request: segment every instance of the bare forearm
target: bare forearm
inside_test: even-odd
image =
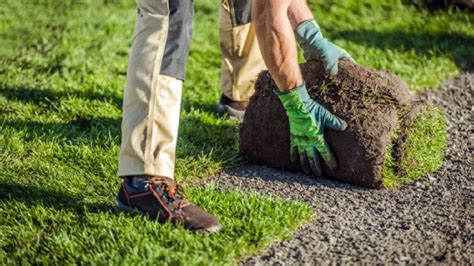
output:
[[[292,0],[263,0],[259,1],[254,1],[253,10],[253,24],[254,22],[257,37],[263,58],[272,76],[280,91],[286,91],[296,87],[301,84],[303,80],[297,60],[297,54],[296,43],[291,22],[288,15],[288,10]]]
[[[293,28],[294,28],[302,22],[311,19],[313,19],[313,15],[306,2],[308,2],[305,0],[292,0],[289,6],[288,11],[288,16],[290,20],[292,27]]]

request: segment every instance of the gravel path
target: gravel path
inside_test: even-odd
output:
[[[222,173],[216,179],[221,187],[239,188],[256,191],[261,194],[278,196],[306,202],[313,207],[317,215],[317,219],[299,230],[293,238],[273,246],[268,250],[255,257],[247,259],[241,264],[274,264],[278,265],[363,262],[378,263],[430,264],[439,262],[449,264],[474,264],[473,233],[473,204],[474,192],[472,155],[474,150],[473,105],[474,83],[474,73],[468,73],[446,82],[440,89],[431,91],[421,96],[445,108],[448,118],[449,137],[447,154],[442,168],[422,181],[410,186],[404,186],[394,190],[371,190],[323,179],[316,179],[297,174],[281,172],[264,167],[250,166]]]

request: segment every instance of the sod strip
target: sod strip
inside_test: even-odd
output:
[[[271,199],[236,191],[217,191],[215,186],[190,189],[190,199],[217,216],[221,220],[224,230],[217,234],[206,234],[192,233],[180,227],[177,228],[170,224],[161,225],[150,221],[148,217],[134,216],[116,211],[111,205],[80,202],[79,195],[70,195],[65,192],[51,188],[32,186],[1,180],[0,192],[2,196],[0,206],[0,264],[21,263],[39,263],[132,264],[169,264],[173,265],[232,264],[244,256],[251,255],[272,243],[288,236],[298,227],[313,217],[313,211],[305,204],[279,199]]]
[[[379,188],[383,186],[382,169],[384,153],[390,144],[392,133],[396,127],[398,111],[411,103],[408,85],[398,77],[390,73],[372,69],[346,61],[340,60],[339,65],[339,73],[334,76],[327,75],[321,62],[311,61],[300,65],[308,90],[309,95],[315,100],[339,117],[348,122],[348,128],[343,132],[325,130],[325,137],[337,159],[338,169],[323,168],[324,175],[332,179],[373,188]],[[250,100],[240,132],[240,150],[251,163],[262,164],[271,167],[293,171],[301,171],[299,163],[291,161],[289,155],[290,137],[287,117],[281,103],[272,91],[274,87],[272,79],[268,72],[262,72],[256,83],[256,92]]]
[[[183,265],[196,264],[232,264],[241,258],[254,254],[269,245],[291,235],[298,227],[313,217],[313,211],[305,204],[251,195],[236,191],[219,191],[213,186],[189,189],[190,195],[189,199],[217,216],[223,224],[224,232],[213,235],[193,234],[181,228],[176,228],[170,224],[160,225],[143,217],[135,217],[115,211],[113,203],[120,181],[116,176],[116,155],[119,149],[116,138],[109,136],[116,126],[100,123],[95,126],[82,128],[74,124],[46,123],[35,121],[19,121],[14,124],[0,118],[0,188],[0,264],[53,263],[117,264],[123,262],[130,264],[144,263],[177,264]],[[193,169],[190,165],[187,170],[194,177],[206,168]],[[179,169],[178,175],[182,176],[187,173]]]
[[[341,181],[373,188],[391,187],[412,182],[435,170],[441,165],[446,136],[445,119],[440,110],[433,106],[427,106],[422,103],[412,102],[408,86],[399,78],[387,72],[374,70],[345,61],[340,61],[338,76],[327,76],[320,62],[312,61],[300,65],[310,96],[329,110],[346,121],[349,126],[345,132],[326,130],[325,137],[337,159],[339,168],[335,170],[324,168],[323,173],[330,178]],[[284,169],[292,171],[301,171],[299,163],[290,161],[289,156],[290,137],[287,117],[281,103],[272,91],[275,86],[267,71],[261,73],[256,83],[256,92],[250,100],[240,132],[240,150],[251,163],[264,165],[278,169]]]

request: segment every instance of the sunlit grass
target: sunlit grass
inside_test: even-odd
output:
[[[113,210],[113,201],[120,182],[117,176],[117,163],[120,141],[121,107],[135,16],[134,2],[122,0],[40,1],[6,0],[0,6],[0,263],[33,263],[138,264],[229,264],[291,234],[295,228],[312,217],[312,211],[303,204],[250,195],[242,192],[221,191],[213,186],[205,189],[191,188],[191,199],[218,216],[224,224],[224,233],[216,235],[195,235],[170,225],[159,225],[142,218],[119,213]],[[388,69],[402,76],[415,91],[435,86],[442,78],[460,73],[474,56],[472,14],[455,11],[439,11],[432,13],[402,4],[398,1],[350,1],[310,1],[317,19],[327,37],[348,50],[359,63],[379,69]],[[218,116],[214,110],[219,96],[220,57],[217,26],[218,2],[209,0],[195,1],[194,33],[184,89],[176,177],[184,183],[202,180],[224,169],[240,165],[243,161],[238,155],[238,123]],[[438,162],[417,161],[420,165],[433,166]],[[406,164],[414,163],[415,153],[406,159]]]
[[[446,120],[445,115],[440,108],[432,106],[424,106],[419,115],[410,123],[406,129],[406,137],[403,150],[403,156],[396,162],[392,152],[392,148],[390,145],[384,156],[384,163],[382,175],[384,179],[384,186],[390,188],[394,187],[401,184],[410,184],[422,178],[438,169],[442,164],[446,142],[447,131],[446,128]],[[401,134],[397,134],[391,138],[395,141]]]

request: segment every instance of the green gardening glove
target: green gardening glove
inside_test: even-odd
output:
[[[326,72],[333,75],[337,74],[338,70],[338,59],[344,59],[349,60],[355,63],[351,56],[343,49],[330,42],[325,38],[323,36],[318,25],[315,20],[311,19],[299,24],[295,29],[295,35],[297,40],[304,52],[304,56],[306,60],[319,59],[323,62]]]
[[[329,168],[333,170],[337,168],[337,162],[329,146],[324,137],[324,128],[328,128],[340,131],[346,130],[347,126],[346,122],[331,113],[322,106],[310,98],[306,89],[305,82],[296,88],[284,93],[274,90],[283,105],[289,120],[290,132],[291,160],[295,162],[299,159],[301,165],[305,173],[309,174],[311,170],[315,176],[320,176],[322,171],[319,159],[319,155],[323,158]]]

